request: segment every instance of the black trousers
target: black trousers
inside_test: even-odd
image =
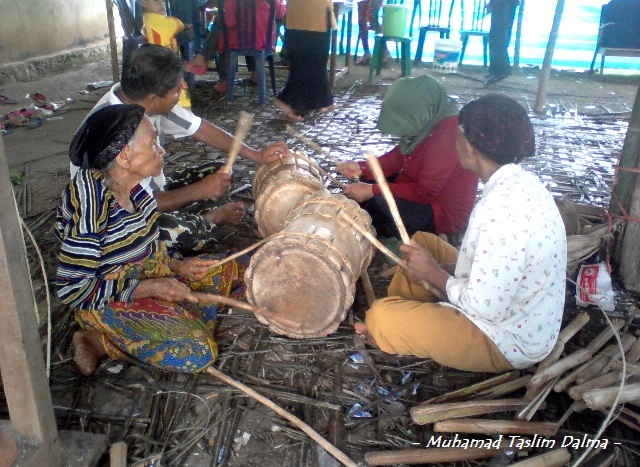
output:
[[[428,204],[420,204],[395,197],[395,201],[399,212],[409,236],[411,236],[418,231],[435,233],[435,225],[432,206]],[[389,238],[394,237],[401,240],[400,234],[396,226],[387,203],[382,195],[378,195],[373,198],[361,204],[361,207],[367,211],[371,216],[373,225],[378,235]]]
[[[497,2],[491,2],[491,22],[489,36],[489,51],[490,57],[489,74],[496,76],[504,76],[510,74],[510,62],[508,52],[508,48],[514,21],[516,8],[518,3],[516,0],[504,0]]]

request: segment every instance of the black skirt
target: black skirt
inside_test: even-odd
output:
[[[285,86],[278,96],[278,99],[287,104],[298,114],[315,110],[333,105],[333,97],[329,87],[327,67],[330,41],[330,32],[321,32],[297,30],[287,30],[285,34],[285,41],[289,62],[289,75]]]

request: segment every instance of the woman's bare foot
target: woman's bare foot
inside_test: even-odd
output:
[[[100,340],[100,335],[97,331],[83,330],[79,330],[74,333],[72,340],[75,350],[73,359],[82,374],[88,376],[94,372],[101,358],[108,355]]]
[[[241,221],[245,213],[245,208],[244,203],[240,202],[235,203],[228,203],[204,214],[205,219],[217,225],[236,224]]]
[[[318,110],[319,113],[326,113],[334,110],[338,107],[337,104],[332,104],[331,106],[320,108]]]
[[[366,326],[364,322],[355,322],[354,327],[356,334],[366,343],[374,347],[378,347],[375,341],[371,335],[367,331]]]
[[[296,114],[292,107],[277,98],[273,101],[277,108],[281,110],[281,113],[277,113],[275,116],[276,119],[293,122],[300,122],[304,121],[304,117],[300,115]]]

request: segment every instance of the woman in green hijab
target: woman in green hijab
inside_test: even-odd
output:
[[[377,126],[381,132],[400,138],[400,144],[387,153],[378,158],[409,235],[419,231],[435,233],[452,234],[465,228],[476,197],[478,179],[476,175],[460,166],[455,146],[458,128],[457,105],[449,100],[445,89],[434,77],[426,76],[401,78],[391,86],[384,98]],[[401,238],[378,185],[372,182],[374,176],[366,161],[338,163],[336,170],[348,179],[358,177],[363,181],[348,185],[343,192],[346,196],[359,202],[372,217],[374,226],[380,236]]]

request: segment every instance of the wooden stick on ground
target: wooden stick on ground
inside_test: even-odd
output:
[[[276,412],[279,416],[283,417],[305,433],[344,465],[350,467],[357,467],[358,465],[342,452],[326,440],[321,436],[307,424],[301,420],[274,403],[270,400],[247,386],[235,380],[213,367],[208,367],[207,372],[228,384],[242,391]]]
[[[341,162],[332,156],[328,150],[320,146],[319,144],[304,136],[294,129],[291,125],[286,125],[286,131],[293,136],[311,148],[321,153],[336,164]]]
[[[254,115],[247,112],[241,111],[239,120],[234,139],[231,146],[225,166],[220,170],[224,173],[230,173],[233,165],[239,153],[240,148],[243,143],[249,128],[251,127],[253,121]]]
[[[341,218],[347,222],[356,230],[387,256],[404,269],[408,269],[406,263],[377,239],[377,238],[354,220],[340,212]],[[446,296],[436,288],[432,286],[425,281],[421,285],[432,293],[441,300],[447,300]]]

